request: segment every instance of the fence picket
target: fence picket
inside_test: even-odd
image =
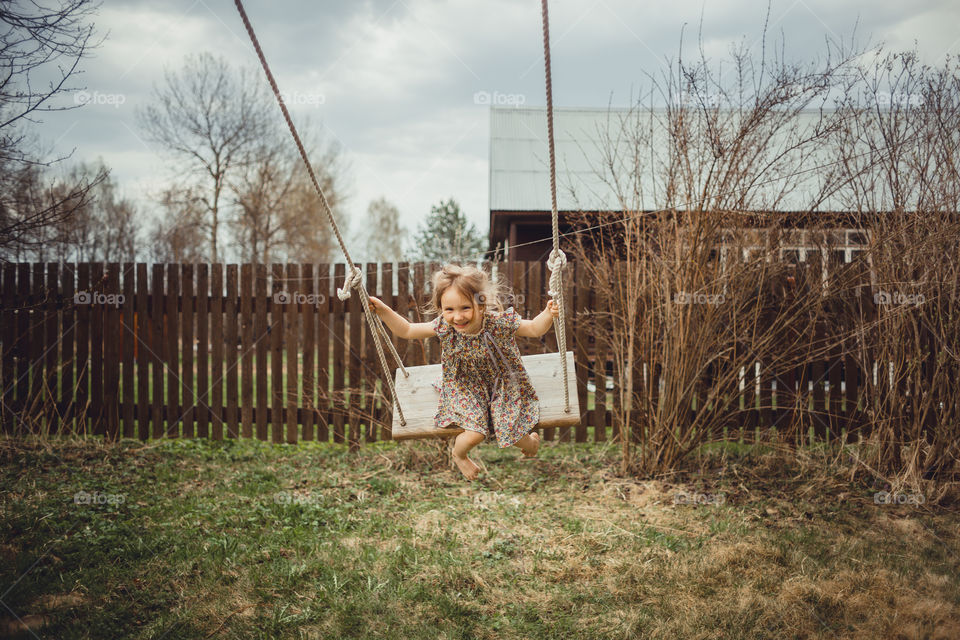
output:
[[[59,419],[58,390],[60,375],[60,345],[57,338],[60,334],[59,325],[59,313],[58,309],[60,298],[59,265],[55,263],[47,263],[46,283],[45,328],[44,347],[45,361],[45,395],[47,403],[46,408],[45,422],[48,426],[50,433],[57,433],[60,429]]]
[[[179,409],[180,373],[179,323],[178,302],[180,295],[179,281],[180,264],[176,263],[167,264],[166,274],[167,278],[167,287],[165,297],[165,309],[163,323],[165,350],[165,363],[167,383],[166,394],[166,438],[180,438],[180,413]]]
[[[132,263],[123,263],[123,306],[122,327],[119,331],[122,336],[122,352],[123,356],[122,371],[122,385],[123,393],[122,408],[123,434],[125,438],[134,438],[136,430],[134,419],[135,403],[135,387],[136,373],[135,369],[136,337],[135,333],[136,295],[136,265]]]
[[[283,305],[277,304],[277,297],[284,288],[283,277],[283,264],[273,263],[272,268],[272,277],[271,296],[267,303],[270,310],[270,323],[269,327],[270,341],[271,397],[271,441],[276,444],[283,442],[283,410],[284,406],[283,379],[283,334],[284,330]]]
[[[183,438],[194,438],[194,421],[196,409],[196,399],[194,391],[194,329],[196,296],[194,292],[194,265],[184,263],[182,267],[181,288],[182,286],[181,306],[182,394],[183,398],[182,419],[182,428]]]
[[[317,301],[314,282],[313,264],[308,263],[301,266],[301,289],[305,296],[305,300],[300,309],[300,316],[303,334],[303,347],[301,352],[303,360],[302,387],[302,427],[301,438],[306,441],[314,440],[314,426],[315,409],[317,405],[316,394],[316,382],[315,334],[317,315]]]
[[[104,397],[104,411],[105,433],[110,440],[115,440],[119,437],[120,417],[119,413],[120,407],[120,346],[122,342],[117,339],[120,335],[120,312],[119,304],[120,282],[120,265],[116,263],[108,263],[105,275],[105,289],[113,303],[104,303],[104,316],[103,365]]]
[[[363,366],[361,376],[362,383],[361,410],[366,427],[365,432],[365,442],[376,442],[378,414],[376,391],[376,381],[383,375],[382,368],[374,343],[374,338],[371,334],[362,306],[366,301],[361,300],[361,306],[359,314],[363,333]],[[369,294],[373,296],[382,297],[377,285],[378,264],[374,262],[366,263],[366,280],[365,285]],[[382,345],[385,354],[389,359],[387,346]]]
[[[241,431],[244,438],[253,438],[254,408],[253,334],[254,328],[253,303],[253,264],[245,263],[240,266],[240,298],[241,356],[241,396],[240,400],[241,412]]]
[[[136,409],[137,437],[142,440],[148,439],[150,430],[149,395],[149,375],[150,363],[149,333],[150,327],[148,303],[149,299],[149,286],[147,266],[145,263],[136,263],[136,311],[134,323],[134,349],[136,361],[137,405]]]
[[[44,314],[46,307],[46,295],[44,263],[33,263],[31,304],[30,305],[30,337],[28,346],[29,354],[29,378],[30,384],[29,397],[30,406],[37,408],[42,422],[44,402],[43,396],[44,368],[45,361],[43,350],[46,330]]]
[[[330,434],[329,426],[332,418],[330,385],[331,379],[331,353],[330,348],[332,335],[330,321],[330,311],[332,303],[331,294],[330,264],[320,264],[317,277],[318,292],[322,297],[317,316],[317,360],[319,373],[317,383],[318,396],[316,417],[318,422],[317,439],[321,442],[329,442]]]
[[[76,314],[74,300],[76,289],[76,264],[65,264],[61,275],[62,287],[61,325],[64,329],[61,341],[61,363],[62,372],[60,397],[63,408],[62,413],[64,426],[63,430],[70,434],[75,433],[74,417],[76,408],[75,399],[76,362],[75,358],[76,338]],[[10,274],[15,273],[11,267]]]
[[[362,359],[361,330],[363,322],[358,291],[354,290],[344,305],[345,310],[349,315],[349,338],[347,356],[349,380],[347,384],[347,389],[349,394],[348,413],[349,426],[348,443],[350,450],[357,450],[360,440],[361,418],[360,414],[361,408],[360,396],[362,387],[361,375]]]
[[[267,441],[269,437],[268,430],[268,396],[267,355],[269,346],[267,308],[267,291],[268,281],[266,264],[257,263],[255,267],[255,274],[254,287],[255,291],[254,308],[255,317],[254,324],[254,339],[256,354],[255,362],[256,370],[256,438],[261,441]]]
[[[238,264],[227,264],[226,269],[226,298],[224,308],[225,334],[224,340],[226,377],[226,419],[227,435],[233,438],[240,437],[239,418],[239,412],[237,401],[239,392],[238,347],[239,336],[238,331]]]
[[[105,432],[105,425],[103,412],[104,404],[103,371],[103,339],[104,305],[94,303],[97,298],[105,293],[104,282],[103,263],[95,262],[90,264],[90,292],[89,301],[86,305],[89,309],[90,346],[89,351],[90,390],[88,418],[92,424],[85,432],[103,436]],[[31,367],[34,360],[31,356]]]
[[[152,392],[151,410],[152,414],[153,430],[152,437],[156,439],[162,438],[164,433],[162,404],[163,400],[163,358],[164,350],[163,329],[164,289],[164,264],[154,264],[152,270],[152,279],[150,313],[150,337]]]
[[[217,263],[211,265],[209,317],[211,340],[209,403],[212,439],[218,441],[223,440],[224,423],[223,400],[224,372],[223,363],[224,359],[223,276],[223,264]]]
[[[197,436],[205,438],[209,436],[209,425],[211,418],[209,409],[210,395],[209,360],[210,347],[209,328],[210,317],[209,274],[209,265],[200,263],[197,274],[197,350],[196,359],[198,399],[195,414],[197,426]]]
[[[390,410],[392,399],[389,388],[385,380],[373,380],[377,386],[377,396],[379,400],[379,406],[376,419],[380,426],[380,440],[389,440],[391,436],[392,414]],[[379,297],[390,309],[395,309],[395,298],[393,292],[393,267],[391,263],[384,262],[381,266],[381,271],[379,291]],[[383,346],[391,377],[396,370],[397,364],[390,353],[388,345],[384,344]],[[393,345],[396,349],[398,340],[396,336],[389,328],[385,327]]]
[[[344,330],[345,325],[346,305],[337,298],[330,309],[333,314],[333,329],[330,335],[333,353],[333,379],[330,404],[333,420],[333,443],[344,443],[344,413],[345,409],[344,384],[344,366],[348,356],[346,338]],[[345,267],[343,263],[335,264],[333,287],[337,287],[339,283],[344,283]]]
[[[298,340],[299,330],[298,305],[296,301],[300,292],[299,265],[288,263],[286,267],[286,277],[284,290],[287,296],[281,305],[284,318],[284,329],[283,333],[285,346],[286,372],[286,385],[284,397],[284,406],[286,414],[286,433],[285,442],[292,444],[297,443],[297,428],[298,424],[297,409],[300,405],[300,400],[298,391],[299,369],[298,355],[299,351],[299,344]]]

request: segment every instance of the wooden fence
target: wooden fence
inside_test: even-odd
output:
[[[351,444],[389,439],[392,412],[378,359],[356,293],[347,301],[339,301],[334,290],[344,282],[345,264],[228,265],[214,264],[3,264],[0,311],[4,428],[8,433],[31,427],[23,418],[37,420],[52,432],[83,432],[143,439],[167,437],[241,437],[292,443],[303,439]],[[619,436],[611,413],[619,407],[619,380],[614,379],[611,359],[577,314],[603,306],[582,269],[572,262],[565,271],[568,349],[575,352],[577,385],[582,418],[579,427],[544,429],[545,440],[602,441]],[[777,377],[779,387],[803,388],[813,379],[813,414],[828,418],[811,421],[820,437],[831,437],[865,427],[857,390],[867,377],[847,358],[821,360]],[[417,308],[425,301],[429,275],[439,264],[363,264],[367,290],[413,321],[426,321]],[[512,305],[528,319],[545,306],[548,272],[543,261],[506,263],[498,266],[518,294]],[[760,405],[756,407],[751,373],[743,391],[743,429],[779,424],[788,408],[770,409],[771,377],[762,379]],[[435,340],[393,340],[407,366],[439,363],[439,343]],[[557,351],[557,337],[552,330],[541,339],[516,338],[524,355]],[[663,373],[656,365],[646,381],[652,393]],[[611,393],[603,393],[612,378]]]

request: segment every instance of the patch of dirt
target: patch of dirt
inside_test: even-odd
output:
[[[814,576],[796,576],[785,582],[781,589],[776,602],[777,607],[791,612],[796,624],[813,614],[815,623],[817,609],[838,612],[841,617],[858,630],[851,638],[894,637],[919,640],[923,638],[942,640],[960,637],[960,610],[946,598],[934,594],[941,594],[945,585],[940,577],[929,573],[918,583],[909,581],[887,569],[880,568],[871,570],[847,570],[839,571],[824,579]],[[837,613],[831,616],[836,621]]]
[[[35,605],[41,609],[39,610],[47,611],[60,608],[66,608],[77,607],[88,602],[88,599],[82,594],[76,592],[72,592],[67,594],[50,594],[42,596],[35,601]]]
[[[9,636],[26,631],[34,635],[51,621],[51,616],[40,613],[19,615],[9,618],[0,618],[0,635]],[[78,607],[90,601],[82,594],[75,592],[63,594],[48,594],[41,596],[32,602],[27,609],[33,611],[38,611],[46,613],[58,610]]]
[[[919,540],[929,538],[930,534],[926,527],[917,519],[908,517],[896,517],[880,511],[874,519],[875,523],[886,530],[891,531],[899,537],[912,540]]]
[[[414,530],[418,536],[433,535],[441,535],[446,529],[447,521],[447,517],[443,512],[438,509],[432,509],[416,517],[413,523]]]
[[[41,615],[23,615],[18,618],[4,618],[0,619],[0,635],[9,636],[25,631],[34,633],[50,622],[50,617]]]

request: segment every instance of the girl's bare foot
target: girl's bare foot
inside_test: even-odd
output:
[[[474,462],[467,457],[460,458],[454,455],[453,458],[458,467],[466,478],[471,481],[476,479],[479,473],[480,469]]]
[[[536,457],[540,444],[540,435],[536,432],[532,432],[527,435],[532,440],[533,444],[526,449],[522,448],[523,454],[523,458],[531,458]]]

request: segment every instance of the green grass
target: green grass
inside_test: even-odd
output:
[[[714,443],[668,478],[639,480],[617,476],[617,445],[543,444],[539,462],[518,462],[518,452],[485,445],[470,454],[485,467],[478,483],[467,483],[450,466],[447,450],[430,443],[376,443],[353,453],[333,444],[272,445],[255,441],[165,440],[104,445],[95,440],[30,442],[0,440],[0,479],[4,488],[0,526],[2,547],[0,635],[33,639],[30,631],[10,632],[14,614],[31,623],[39,638],[579,638],[956,637],[960,618],[960,519],[956,511],[873,504],[872,487],[846,481],[843,468],[803,467],[769,447]],[[677,491],[725,496],[721,504],[675,504]],[[102,504],[76,504],[78,491],[105,496]]]

